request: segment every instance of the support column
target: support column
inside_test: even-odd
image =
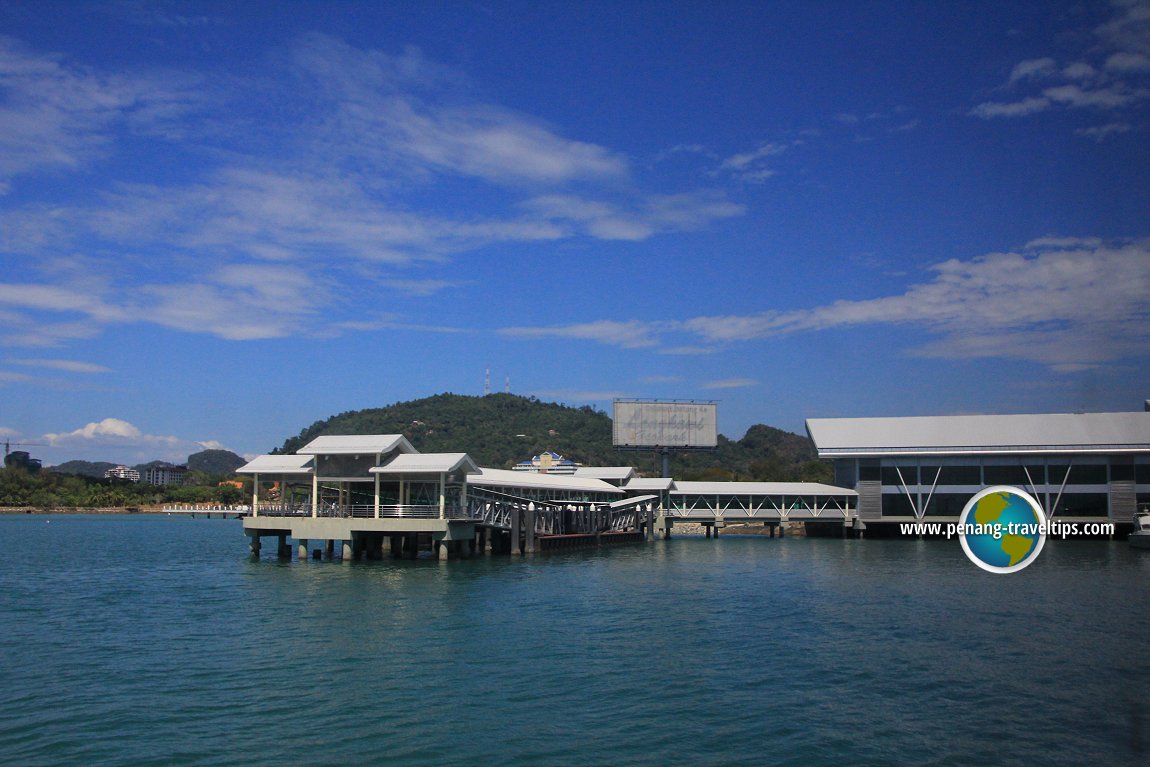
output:
[[[419,542],[418,537],[418,533],[409,533],[405,535],[404,546],[404,558],[413,560],[418,558],[418,546]]]
[[[313,457],[312,492],[312,518],[318,517],[319,489],[318,476],[319,456]]]
[[[306,562],[308,558],[309,554],[308,548],[309,542],[307,539],[297,539],[298,554],[299,562]]]
[[[287,534],[282,534],[278,536],[277,556],[282,559],[290,559],[291,555],[291,549],[287,541]]]
[[[257,559],[259,558],[262,545],[260,536],[258,534],[250,536],[250,546],[251,556]]]
[[[381,478],[379,473],[374,474],[374,518],[380,518],[380,486]],[[378,466],[380,456],[376,455],[376,463]]]
[[[705,535],[706,539],[711,539],[711,530],[712,526],[708,523],[704,523]]]
[[[259,496],[259,474],[255,473],[253,476],[253,491],[252,514],[253,518],[258,516]]]
[[[522,553],[519,540],[520,536],[520,522],[521,510],[517,504],[512,504],[511,512],[510,537],[510,555],[517,556]]]
[[[325,550],[324,554],[329,561],[334,558],[334,552],[335,542],[332,538],[325,541]]]
[[[355,558],[354,543],[355,543],[354,539],[344,539],[342,542],[342,560],[345,562],[350,562]]]
[[[390,542],[390,553],[393,559],[402,557],[403,551],[403,537],[397,534],[393,534],[389,536]]]
[[[525,525],[525,544],[524,548],[526,554],[534,554],[536,551],[536,508],[534,502],[529,502],[527,506]]]
[[[654,514],[652,505],[649,502],[646,506],[646,515],[645,540],[652,543],[655,539],[654,526]]]

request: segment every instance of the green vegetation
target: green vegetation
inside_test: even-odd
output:
[[[607,414],[588,406],[578,408],[507,394],[494,394],[482,397],[442,394],[386,407],[345,412],[316,422],[285,442],[276,452],[292,453],[316,437],[327,434],[402,434],[421,452],[468,452],[479,465],[505,469],[548,449],[587,466],[632,465],[646,476],[660,476],[661,458],[652,451],[618,451],[612,448],[612,421]],[[114,464],[73,461],[36,472],[17,464],[0,470],[0,507],[126,507],[173,503],[241,504],[249,495],[236,486],[218,484],[232,477],[244,459],[228,451],[206,450],[188,457],[188,485],[160,487],[102,476]],[[830,463],[818,460],[808,438],[763,425],[755,425],[737,442],[720,435],[716,451],[674,454],[671,461],[673,475],[681,480],[754,481],[832,481]]]
[[[619,451],[612,448],[612,422],[608,415],[589,406],[577,408],[509,394],[493,394],[482,397],[444,394],[385,407],[346,412],[316,422],[285,442],[276,452],[292,453],[316,437],[328,434],[402,434],[421,452],[467,452],[479,465],[505,469],[548,449],[585,465],[631,465],[650,477],[661,474],[660,458],[652,451]],[[671,459],[672,473],[679,479],[762,481],[830,481],[833,475],[829,463],[818,460],[808,438],[763,425],[755,425],[737,442],[720,435],[715,452],[676,453]]]

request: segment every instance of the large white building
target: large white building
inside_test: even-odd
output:
[[[1011,485],[1031,493],[1049,514],[1064,518],[1105,518],[1128,523],[1139,506],[1150,502],[1150,411],[1116,413],[1034,414],[864,418],[812,418],[805,423],[820,457],[834,460],[836,485],[858,490],[858,515],[865,521],[900,521],[926,517],[958,518],[968,500],[978,491],[990,485]]]

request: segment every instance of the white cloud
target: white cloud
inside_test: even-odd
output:
[[[170,127],[173,116],[186,114],[195,98],[190,80],[102,73],[77,68],[61,57],[33,53],[17,40],[0,34],[0,93],[6,94],[0,105],[0,194],[9,189],[14,178],[39,169],[73,170],[113,150],[114,131],[123,126],[141,133],[161,134]]]
[[[1083,369],[1133,356],[1144,356],[1150,348],[1150,240],[1112,244],[1096,239],[1048,237],[1033,241],[1017,252],[992,253],[970,260],[951,259],[932,266],[933,280],[910,285],[903,293],[867,300],[841,300],[809,309],[763,311],[757,314],[701,316],[677,321],[613,321],[544,328],[514,328],[503,332],[525,338],[576,338],[627,348],[660,347],[670,338],[692,338],[703,343],[695,349],[755,341],[783,335],[832,329],[901,325],[917,327],[937,338],[909,352],[917,355],[957,359],[991,357],[1034,361],[1062,371]]]
[[[91,460],[123,461],[131,463],[157,459],[181,463],[191,454],[207,448],[226,449],[216,440],[197,441],[169,435],[155,435],[146,433],[135,425],[123,419],[109,417],[98,421],[90,422],[72,431],[45,434],[40,438],[47,444],[46,451],[54,454],[53,460],[67,460],[81,457]]]
[[[1126,73],[1133,72],[1146,72],[1150,71],[1150,57],[1142,53],[1134,53],[1123,51],[1111,55],[1105,62],[1106,69],[1118,72]]]
[[[969,115],[986,119],[1024,117],[1060,108],[1100,110],[1119,113],[1133,109],[1150,97],[1146,79],[1150,69],[1150,3],[1138,0],[1133,2],[1116,2],[1112,4],[1114,17],[1094,30],[1096,44],[1084,44],[1077,57],[1061,65],[1052,57],[1031,58],[1020,62],[1014,66],[1003,89],[1015,94],[1012,98],[982,102],[969,111]],[[1098,138],[1100,134],[1079,130],[1078,134]],[[1087,40],[1086,34],[1077,34],[1080,39]]]
[[[1046,78],[1056,73],[1057,69],[1057,62],[1052,58],[1044,57],[1040,58],[1025,60],[1014,66],[1009,78],[1010,83],[1021,81]]]
[[[711,390],[724,389],[747,388],[759,385],[759,381],[749,378],[732,378],[712,381],[702,383],[702,388]]]
[[[9,359],[8,363],[24,366],[52,369],[66,372],[90,374],[98,374],[111,372],[110,368],[93,363],[73,360],[53,359]]]
[[[638,321],[619,322],[607,320],[558,327],[514,327],[502,329],[499,333],[509,336],[538,339],[543,338],[562,338],[592,341],[625,348],[642,348],[655,346],[657,342],[655,336],[656,328],[650,323]]]

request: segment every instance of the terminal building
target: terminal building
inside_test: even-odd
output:
[[[1047,515],[1067,520],[1108,520],[1118,523],[1130,523],[1136,510],[1150,503],[1150,402],[1144,412],[807,419],[806,427],[820,458],[834,460],[835,485],[857,490],[857,512],[863,523],[903,522],[926,518],[957,520],[969,498],[986,486],[1009,485],[1028,491],[1043,507]]]

